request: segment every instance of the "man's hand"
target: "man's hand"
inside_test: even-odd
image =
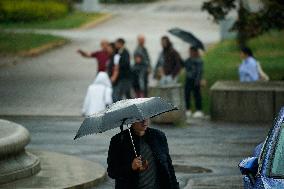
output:
[[[141,169],[142,167],[142,163],[141,156],[140,156],[136,158],[135,158],[132,163],[132,169],[135,171],[137,171]]]
[[[85,57],[89,57],[89,54],[80,49],[77,50],[77,51],[81,56]]]

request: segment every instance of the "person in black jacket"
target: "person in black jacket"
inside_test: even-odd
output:
[[[123,99],[124,96],[127,100],[131,98],[131,87],[132,81],[131,83],[132,76],[130,62],[130,56],[128,51],[125,47],[125,40],[121,38],[120,38],[116,40],[115,45],[116,48],[118,52],[117,53],[114,57],[114,66],[113,73],[111,77],[111,79],[113,83],[113,101],[116,102]]]
[[[113,137],[112,137],[109,148],[107,161],[108,165],[107,171],[109,176],[115,180],[115,189],[179,189],[179,184],[177,181],[169,152],[166,136],[163,132],[152,128],[148,128],[149,120],[143,121],[132,124],[131,129],[134,144],[136,149],[137,157],[136,156],[131,142],[131,138],[127,130],[121,132]]]

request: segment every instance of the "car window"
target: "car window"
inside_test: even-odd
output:
[[[280,177],[284,177],[284,133],[283,124],[281,128],[280,134],[277,143],[274,156],[272,162],[271,172],[272,176]]]

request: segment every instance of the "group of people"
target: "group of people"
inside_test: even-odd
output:
[[[142,35],[138,35],[138,44],[136,49],[134,53],[134,60],[135,62],[133,66],[131,66],[131,59],[130,54],[125,45],[125,40],[121,38],[117,39],[115,42],[111,43],[106,40],[101,40],[101,50],[94,52],[89,53],[79,49],[78,52],[81,56],[88,58],[95,58],[98,63],[98,73],[93,84],[89,86],[85,99],[83,107],[83,115],[88,116],[94,114],[94,113],[104,109],[108,105],[124,98],[131,98],[131,89],[133,88],[135,92],[136,97],[146,97],[147,95],[148,74],[150,70],[150,59],[147,50],[144,46],[145,41],[145,37]],[[93,98],[95,102],[90,102]],[[96,106],[93,104],[96,103]]]
[[[136,98],[148,97],[148,83],[149,75],[152,70],[150,57],[145,46],[145,38],[142,34],[137,36],[137,46],[133,54],[134,63],[131,65],[131,56],[125,45],[125,40],[120,38],[113,42],[109,42],[106,40],[101,40],[101,50],[93,52],[86,52],[79,49],[78,52],[81,56],[88,58],[93,58],[97,59],[98,65],[98,73],[93,84],[89,86],[83,107],[83,115],[88,116],[105,109],[106,105],[116,102],[125,98],[132,98],[131,92],[133,88]],[[184,61],[178,52],[173,46],[170,40],[166,35],[161,38],[162,50],[158,58],[154,71],[154,78],[158,80],[160,85],[166,85],[175,84],[181,68],[185,68],[185,80],[184,93],[187,117],[192,116],[196,118],[204,116],[202,109],[202,102],[201,87],[207,83],[203,79],[203,62],[200,56],[199,49],[195,46],[189,47],[189,57]],[[240,54],[242,61],[238,69],[240,82],[252,82],[262,80],[269,81],[269,77],[263,71],[259,62],[254,57],[250,48],[243,47]],[[193,96],[195,104],[195,112],[190,111],[192,107],[191,98]]]
[[[89,86],[83,107],[83,113],[86,117],[104,109],[107,105],[125,98],[131,98],[131,90],[133,89],[136,98],[147,97],[148,95],[148,83],[149,75],[152,70],[150,57],[145,46],[145,37],[142,35],[138,35],[137,40],[137,46],[133,54],[134,64],[131,64],[131,59],[130,54],[125,45],[125,40],[121,38],[117,39],[114,43],[111,43],[106,40],[101,40],[101,50],[94,52],[86,52],[79,49],[78,52],[81,56],[88,58],[93,58],[97,59],[98,65],[98,73],[93,84]],[[160,85],[169,85],[177,82],[177,77],[182,67],[184,67],[186,71],[185,98],[185,102],[187,109],[187,115],[191,116],[191,93],[195,99],[196,112],[192,115],[195,117],[199,117],[203,116],[202,109],[202,98],[200,89],[202,84],[203,64],[198,48],[194,46],[190,47],[189,52],[189,58],[183,61],[179,53],[173,46],[170,40],[167,36],[163,36],[161,39],[162,50],[160,54],[154,70],[154,78],[158,80]],[[91,102],[93,98],[97,102]]]

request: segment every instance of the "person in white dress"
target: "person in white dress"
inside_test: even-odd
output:
[[[83,106],[82,111],[83,116],[90,116],[96,113],[105,109],[107,105],[113,104],[112,103],[112,85],[109,77],[107,73],[105,72],[99,72],[93,83],[88,87],[87,93],[84,102]]]

